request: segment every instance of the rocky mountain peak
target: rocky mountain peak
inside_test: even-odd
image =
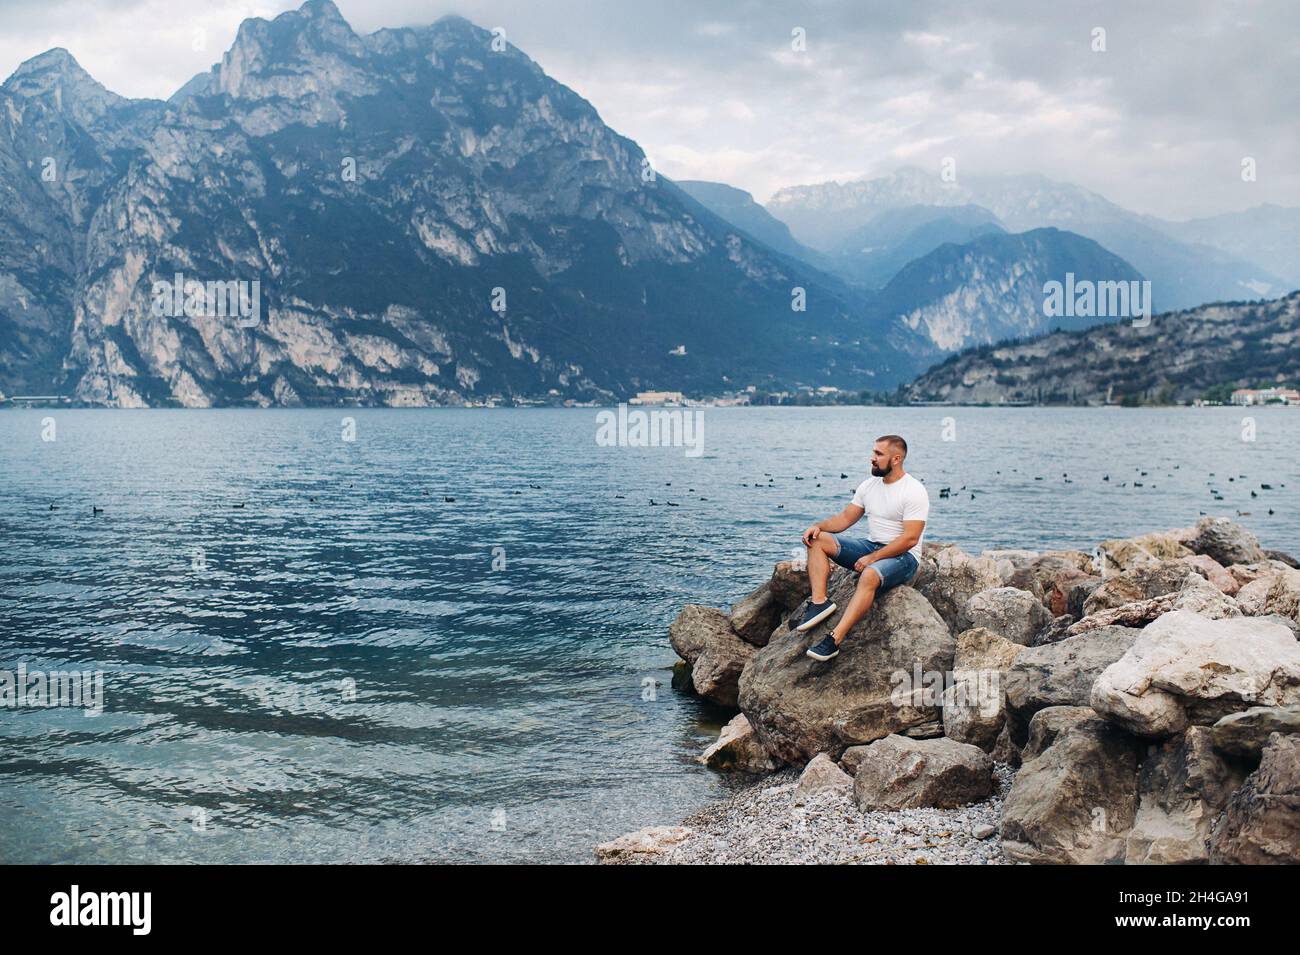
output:
[[[75,121],[86,126],[94,125],[107,111],[128,101],[110,92],[84,70],[70,52],[63,48],[54,48],[22,63],[0,88],[16,99],[31,103],[39,103],[60,113],[66,113]]]
[[[218,67],[215,88],[217,92],[248,100],[275,98],[297,99],[318,95],[326,89],[337,89],[358,81],[362,72],[358,67],[366,55],[366,47],[329,0],[310,0],[298,9],[281,14],[271,21],[255,17],[242,23],[233,44]],[[362,88],[352,90],[358,94],[365,93],[369,87],[363,83]]]

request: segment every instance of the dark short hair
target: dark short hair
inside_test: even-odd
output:
[[[879,436],[876,440],[877,443],[883,442],[893,446],[901,451],[904,458],[906,457],[908,450],[907,444],[904,438],[898,435],[890,435]]]

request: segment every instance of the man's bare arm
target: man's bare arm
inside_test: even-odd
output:
[[[865,567],[878,560],[899,556],[914,547],[920,539],[926,522],[919,520],[903,522],[903,532],[892,541],[870,554],[864,556],[855,563],[855,570],[860,573]]]
[[[817,539],[822,532],[837,533],[845,530],[857,523],[866,512],[863,508],[855,504],[849,503],[839,514],[816,523],[805,530],[802,538],[805,546],[811,546],[811,542]]]

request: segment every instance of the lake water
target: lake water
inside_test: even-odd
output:
[[[1254,440],[1243,440],[1242,409],[704,408],[702,450],[598,445],[597,410],[8,410],[0,413],[0,669],[103,671],[104,713],[93,717],[74,707],[0,709],[0,862],[589,861],[591,844],[646,824],[673,823],[734,785],[694,762],[726,714],[671,687],[667,625],[685,602],[727,605],[761,582],[810,522],[840,509],[864,474],[873,437],[902,432],[913,446],[908,468],[931,488],[930,537],[970,549],[1091,547],[1101,539],[1190,524],[1202,512],[1235,515],[1269,546],[1300,551],[1300,410],[1252,409]],[[355,418],[355,440],[345,440],[343,417]]]

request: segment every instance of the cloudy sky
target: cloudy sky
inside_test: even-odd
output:
[[[782,186],[883,174],[904,164],[937,169],[946,156],[956,159],[958,175],[1028,171],[1080,183],[1132,209],[1177,219],[1272,203],[1300,206],[1300,5],[1291,0],[1183,0],[1176,4],[1066,0],[933,0],[761,2],[757,0],[336,0],[357,32],[431,22],[446,13],[460,13],[484,27],[502,26],[508,39],[593,103],[610,125],[639,142],[660,170],[673,177],[713,179],[746,188],[762,202]],[[274,15],[298,4],[281,0],[0,0],[0,75],[6,76],[23,60],[53,46],[65,46],[99,81],[122,95],[164,97],[221,57],[244,17]],[[1257,181],[1242,182],[1242,157],[1255,159]],[[806,36],[806,50],[792,48],[796,27]],[[1098,28],[1104,30],[1105,52],[1094,51]]]

